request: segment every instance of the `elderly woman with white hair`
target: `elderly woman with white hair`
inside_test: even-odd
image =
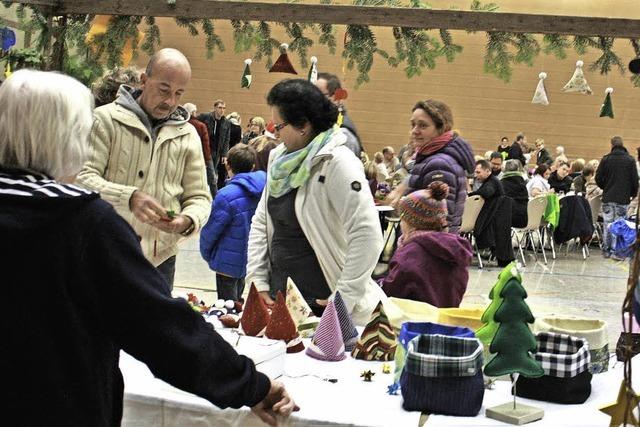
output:
[[[123,408],[123,379],[118,367],[120,350],[124,350],[147,364],[156,377],[203,397],[221,407],[250,406],[266,422],[275,426],[277,414],[289,415],[295,406],[283,387],[257,371],[251,359],[239,355],[183,299],[172,299],[163,276],[145,259],[134,230],[96,193],[71,184],[87,157],[89,132],[92,125],[92,97],[90,91],[76,80],[60,74],[21,70],[9,77],[0,88],[0,223],[0,269],[4,274],[3,305],[0,315],[4,351],[0,371],[3,384],[10,392],[4,399],[5,417],[12,419],[27,416],[31,425],[120,425]],[[41,303],[26,305],[25,301],[34,299]]]

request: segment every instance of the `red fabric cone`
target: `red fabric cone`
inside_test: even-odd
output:
[[[254,284],[252,283],[243,312],[240,322],[242,328],[246,335],[251,336],[261,336],[269,322],[269,312],[267,306],[260,296]]]
[[[272,339],[283,340],[287,343],[287,353],[296,353],[305,349],[295,324],[286,305],[285,299],[282,293],[278,290],[275,303],[273,307],[271,317],[266,329],[265,336]]]
[[[293,67],[288,57],[286,50],[281,48],[281,52],[282,52],[273,65],[269,70],[269,72],[279,72],[293,74],[297,75],[298,74]]]

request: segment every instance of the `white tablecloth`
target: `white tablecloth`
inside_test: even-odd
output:
[[[381,362],[365,362],[349,358],[340,362],[324,362],[313,359],[302,353],[286,355],[285,376],[280,378],[301,408],[285,425],[294,426],[315,425],[400,426],[418,426],[421,413],[402,410],[402,395],[391,396],[386,393],[387,387],[392,381],[392,374],[381,374]],[[243,426],[264,425],[246,408],[239,410],[220,410],[205,400],[179,390],[153,377],[145,365],[123,353],[120,364],[125,380],[125,388],[123,426]],[[599,407],[615,400],[623,374],[622,364],[612,361],[609,372],[592,376],[592,395],[583,405],[563,405],[518,398],[518,402],[543,408],[546,414],[542,420],[527,425],[536,426],[609,426],[609,417],[598,411]],[[494,390],[486,390],[482,409],[477,417],[455,417],[430,415],[425,426],[481,426],[506,425],[483,416],[485,408],[511,401],[508,382],[499,381]],[[634,358],[634,385],[640,386],[640,358]],[[369,369],[376,373],[371,383],[360,380],[360,372]],[[322,378],[338,378],[338,383],[330,383]]]

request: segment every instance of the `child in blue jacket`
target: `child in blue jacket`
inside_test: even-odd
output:
[[[255,149],[245,144],[238,144],[228,151],[226,168],[230,178],[226,185],[218,191],[213,202],[211,215],[207,223],[200,232],[200,251],[203,258],[207,261],[210,268],[216,272],[216,278],[218,298],[225,300],[239,301],[242,297],[246,272],[248,238],[252,219],[266,182],[266,173],[262,171],[254,171],[257,155]]]

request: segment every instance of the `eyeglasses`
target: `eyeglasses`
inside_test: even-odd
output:
[[[282,122],[282,123],[274,125],[274,129],[279,132],[280,131],[285,127],[289,125],[290,124],[286,122]]]

